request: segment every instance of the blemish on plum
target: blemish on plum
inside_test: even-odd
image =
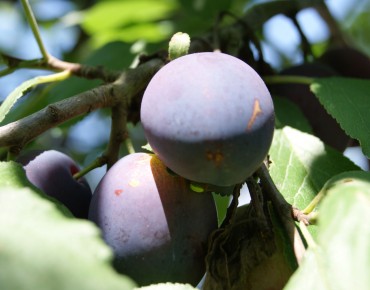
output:
[[[251,117],[249,121],[247,126],[247,130],[250,130],[252,127],[254,123],[257,118],[262,112],[260,105],[259,100],[255,99],[254,103],[253,112]]]
[[[114,193],[116,196],[120,196],[123,191],[122,189],[116,189],[115,191],[114,189]]]
[[[224,158],[223,153],[218,150],[215,152],[213,152],[209,150],[206,152],[206,156],[207,160],[212,161],[217,165],[215,166],[219,166],[222,162]]]

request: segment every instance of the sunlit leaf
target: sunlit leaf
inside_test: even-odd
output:
[[[125,1],[101,1],[97,3],[85,12],[85,16],[83,21],[82,26],[89,34],[93,34],[103,32],[108,32],[112,30],[117,30],[117,28],[121,28],[129,24],[150,22],[163,19],[169,15],[176,7],[176,1],[156,0],[127,0]]]
[[[271,159],[270,173],[276,185],[287,201],[296,207],[302,210],[307,206],[320,190],[327,180],[341,172],[360,169],[354,163],[335,150],[325,146],[318,138],[314,136],[289,127],[286,127],[280,130],[276,130],[270,152],[270,161]],[[315,226],[310,226],[311,234],[315,235]]]
[[[64,71],[62,72],[44,76],[38,76],[32,79],[28,80],[24,82],[9,94],[0,107],[0,122],[2,122],[7,114],[18,100],[26,93],[31,89],[36,86],[40,84],[59,81],[63,80],[67,78],[71,75],[69,71]]]
[[[144,40],[148,42],[157,42],[169,38],[172,32],[172,28],[164,23],[144,23],[120,29],[114,29],[93,35],[91,40],[93,44],[96,48],[114,41],[120,41],[125,42],[132,43],[139,40]]]
[[[158,284],[155,284],[138,288],[135,288],[135,290],[195,290],[198,288],[195,288],[188,284],[172,283],[162,283]]]
[[[111,266],[112,252],[101,238],[99,230],[93,223],[69,217],[62,213],[54,203],[30,185],[21,166],[13,162],[1,162],[0,167],[0,218],[1,222],[0,233],[0,284],[2,289],[32,290],[37,289],[53,289],[58,290],[77,289],[84,290],[119,289],[126,290],[133,289],[134,283],[124,276],[117,274]]]
[[[370,267],[370,227],[367,225],[370,218],[370,174],[366,172],[352,172],[347,174],[342,174],[341,179],[336,178],[327,189],[326,195],[320,208],[317,231],[317,241],[315,245],[311,245],[306,253],[302,264],[284,289],[287,290],[293,290],[297,289],[304,290],[327,290],[368,289],[370,282],[370,277],[368,271]]]
[[[359,169],[354,163],[335,150],[325,146],[318,138],[314,136],[289,127],[286,127],[280,130],[276,130],[270,152],[270,159],[272,163],[270,167],[270,173],[275,183],[288,202],[299,208],[303,209],[319,191],[329,178],[342,172],[346,171]]]
[[[360,144],[365,155],[370,157],[370,80],[355,79],[335,77],[329,78],[316,79],[314,83],[311,85],[311,89],[315,94],[328,112],[333,116],[348,135],[355,139],[359,140]]]

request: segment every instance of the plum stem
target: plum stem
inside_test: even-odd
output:
[[[277,188],[273,181],[265,164],[262,164],[260,168],[256,171],[256,175],[260,178],[261,183],[263,192],[266,194],[268,199],[271,200],[272,204],[278,215],[283,225],[292,245],[298,264],[300,264],[306,250],[302,239],[296,227],[293,216],[293,208],[284,198]]]
[[[302,234],[304,238],[307,243],[308,247],[313,248],[317,246],[316,243],[313,238],[309,231],[308,232],[307,225],[303,222],[301,220],[300,225],[300,229]]]
[[[104,156],[103,156],[96,158],[96,159],[84,168],[73,175],[73,178],[77,180],[79,179],[91,171],[102,166],[106,164],[107,160],[108,159]]]

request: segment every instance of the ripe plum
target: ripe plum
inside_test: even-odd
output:
[[[147,139],[152,148],[169,168],[179,175],[193,181],[220,186],[228,186],[243,182],[248,177],[260,166],[267,154],[272,140],[274,128],[274,110],[272,101],[269,91],[260,77],[252,68],[242,61],[227,54],[211,52],[191,54],[178,58],[164,66],[152,79],[148,85],[144,94],[141,107],[141,119]]]
[[[199,194],[190,190],[189,184],[184,178],[170,174],[165,166],[156,156],[143,153],[136,153],[125,156],[113,165],[100,182],[94,193],[90,208],[89,219],[93,221],[101,228],[104,240],[113,248],[115,256],[115,266],[118,271],[131,277],[140,285],[163,282],[179,282],[197,284],[205,272],[205,256],[207,252],[207,243],[209,234],[217,228],[217,214],[212,195],[208,193]]]
[[[79,169],[76,163],[70,157],[63,153],[53,150],[46,151],[31,151],[20,157],[16,160],[23,165],[28,179],[33,184],[48,195],[56,199],[67,207],[73,215],[79,218],[87,218],[89,206],[92,196],[91,190],[88,184],[84,178],[77,180],[73,179],[73,174],[77,173]]]

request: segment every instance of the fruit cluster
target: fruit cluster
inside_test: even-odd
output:
[[[198,193],[191,190],[190,181],[222,187],[231,186],[241,183],[259,167],[266,156],[272,141],[274,126],[274,109],[270,94],[262,80],[252,68],[237,58],[225,54],[209,52],[192,54],[181,57],[164,66],[153,78],[146,89],[141,105],[141,119],[147,139],[156,154],[136,153],[125,156],[110,168],[100,182],[93,195],[84,180],[75,180],[72,175],[78,171],[76,164],[64,154],[54,151],[49,151],[19,159],[24,166],[29,180],[36,186],[68,207],[75,216],[90,219],[100,227],[104,239],[115,254],[114,264],[117,271],[130,276],[140,285],[162,282],[179,282],[197,284],[205,273],[205,259],[210,234],[217,228],[217,214],[212,194],[208,192]]]

